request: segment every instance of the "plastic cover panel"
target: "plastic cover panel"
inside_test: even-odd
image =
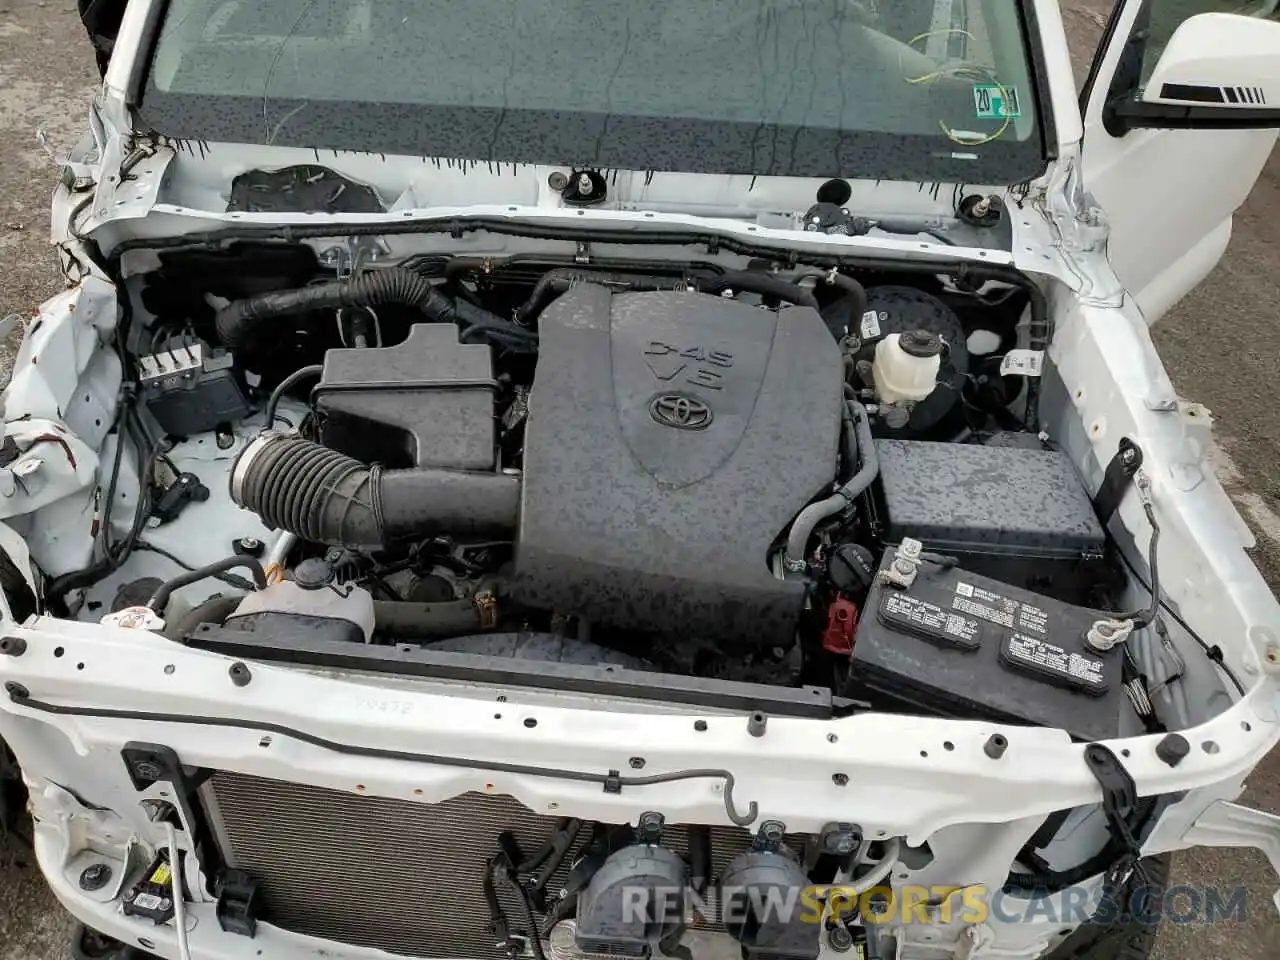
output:
[[[932,548],[967,553],[1025,557],[1073,559],[1102,556],[1106,538],[1087,493],[1067,455],[1062,451],[962,444],[881,439],[876,442],[887,520],[887,540],[893,543],[912,536]]]
[[[693,292],[610,293],[603,287],[583,284],[555,301],[540,318],[540,355],[530,402],[521,521],[513,595],[535,606],[582,614],[594,622],[672,634],[736,640],[790,638],[800,611],[803,587],[774,577],[767,566],[770,547],[804,505],[831,487],[836,467],[842,400],[842,364],[838,347],[815,310],[795,306],[774,310]]]

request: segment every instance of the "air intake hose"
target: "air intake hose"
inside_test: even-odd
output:
[[[294,435],[264,434],[243,451],[232,470],[231,492],[234,502],[257,513],[267,527],[286,530],[309,541],[358,547],[381,547],[403,539],[437,535],[484,536],[511,534],[517,523],[520,493],[519,478],[508,475],[426,468],[384,471]]]
[[[453,322],[456,318],[455,305],[449,298],[438,292],[426,279],[407,269],[388,268],[369,271],[343,280],[327,282],[297,289],[267,293],[235,301],[217,312],[215,329],[222,344],[233,352],[240,351],[250,344],[261,321],[320,310],[393,304],[416,307],[435,322]]]

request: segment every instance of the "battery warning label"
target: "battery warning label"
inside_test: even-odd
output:
[[[1043,609],[1029,603],[1017,601],[979,586],[961,581],[956,583],[952,605],[953,609],[978,617],[1009,629],[1025,631],[1048,636],[1048,613]]]
[[[1103,662],[1089,656],[1067,651],[1062,647],[1037,638],[1014,632],[1008,637],[1002,648],[1002,655],[1011,664],[1064,686],[1095,694],[1102,694],[1108,687],[1103,672]]]
[[[978,649],[983,628],[979,622],[960,615],[941,606],[903,593],[885,593],[880,608],[880,615],[882,621],[928,639],[936,640],[968,649]]]

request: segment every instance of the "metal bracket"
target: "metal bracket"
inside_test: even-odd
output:
[[[1122,821],[1127,831],[1128,827],[1127,819],[1132,815],[1137,802],[1137,795],[1135,782],[1115,753],[1105,746],[1095,743],[1088,746],[1085,751],[1085,759],[1091,773],[1103,790],[1103,809],[1109,822],[1116,820]]]
[[[376,236],[368,235],[353,235],[345,238],[345,244],[341,243],[326,248],[318,253],[318,262],[323,266],[333,269],[337,280],[345,280],[352,276],[358,267],[378,260],[389,253],[390,249],[384,240]]]
[[[1255,847],[1263,852],[1280,878],[1280,815],[1265,812],[1224,800],[1218,800],[1204,810],[1182,836],[1188,844],[1219,847]],[[1280,913],[1280,888],[1272,897],[1276,908]]]
[[[1101,523],[1105,526],[1118,508],[1131,481],[1142,466],[1144,457],[1141,448],[1128,437],[1123,437],[1119,442],[1117,452],[1105,468],[1104,477],[1099,490],[1094,499],[1094,504]]]
[[[1093,743],[1086,746],[1084,757],[1086,764],[1102,790],[1103,799],[1102,806],[1111,834],[1122,842],[1126,850],[1108,872],[1108,880],[1114,889],[1122,887],[1138,869],[1140,845],[1134,833],[1131,821],[1137,807],[1138,797],[1135,782],[1115,753],[1101,744]]]
[[[258,901],[258,884],[248,873],[236,870],[225,870],[218,881],[218,897],[215,908],[215,915],[223,931],[251,938],[256,938]]]

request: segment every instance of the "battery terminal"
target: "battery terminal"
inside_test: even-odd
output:
[[[1086,634],[1086,641],[1091,648],[1100,651],[1106,651],[1111,649],[1127,640],[1134,630],[1135,624],[1132,619],[1119,620],[1103,619],[1094,622]]]
[[[1142,468],[1138,468],[1134,477],[1134,482],[1137,489],[1140,500],[1144,507],[1149,507],[1153,503],[1151,495],[1151,483],[1149,477]]]
[[[904,537],[898,546],[893,560],[880,574],[881,579],[885,584],[903,589],[911,588],[918,574],[923,559],[923,544],[918,540],[912,538]]]

